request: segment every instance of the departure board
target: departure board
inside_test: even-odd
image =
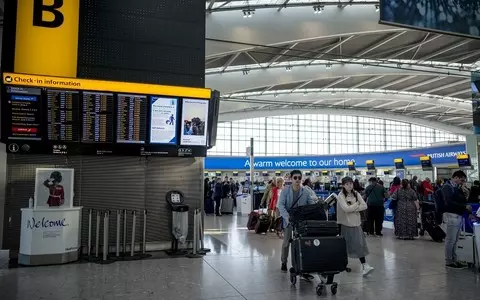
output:
[[[42,115],[41,111],[42,103],[41,88],[13,87],[8,86],[6,89],[8,101],[8,113],[4,116],[8,119],[6,123],[9,127],[8,134],[8,139],[15,140],[42,140],[41,124],[42,122]]]
[[[147,111],[147,97],[145,96],[136,95],[118,94],[117,111],[117,143],[139,143],[144,144],[146,141],[147,129],[146,131]]]
[[[47,90],[46,94],[47,96],[47,116],[48,140],[54,141],[79,142],[80,125],[79,112],[80,106],[79,91]]]
[[[113,93],[87,92],[83,92],[82,99],[83,122],[82,141],[88,143],[113,143],[113,105],[114,98]]]

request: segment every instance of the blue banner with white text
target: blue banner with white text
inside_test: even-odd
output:
[[[402,150],[391,152],[334,155],[316,156],[278,157],[255,157],[254,166],[256,170],[281,170],[304,169],[310,170],[329,169],[344,169],[348,168],[347,163],[354,160],[356,168],[366,168],[366,160],[374,160],[375,164],[377,168],[394,166],[394,159],[399,158],[403,158],[405,166],[420,166],[420,156],[431,156],[433,165],[446,164],[453,165],[457,165],[456,156],[458,154],[465,153],[466,149],[465,144],[452,144],[436,147]],[[205,170],[248,170],[250,167],[250,162],[248,157],[207,157],[205,160]]]

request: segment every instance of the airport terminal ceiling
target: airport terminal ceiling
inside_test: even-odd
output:
[[[221,120],[236,120],[254,117],[304,113],[308,111],[312,112],[370,116],[380,115],[391,119],[434,127],[441,127],[447,131],[462,133],[471,129],[472,118],[470,72],[478,69],[480,57],[480,40],[383,25],[378,24],[379,16],[375,1],[327,1],[273,0],[231,1],[207,0],[206,85],[222,91]]]

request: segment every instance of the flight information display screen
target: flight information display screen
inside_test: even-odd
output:
[[[209,110],[209,99],[213,97],[210,89],[125,82],[119,82],[90,79],[54,77],[3,72],[3,84],[0,88],[2,102],[0,102],[1,142],[6,144],[7,153],[24,154],[67,155],[102,155],[183,157],[205,157],[207,153],[207,146]]]
[[[147,137],[147,130],[146,126],[147,116],[147,97],[145,96],[134,95],[118,94],[117,105],[117,143],[136,143],[145,144]]]
[[[114,97],[113,93],[83,92],[82,102],[83,108],[83,120],[82,141],[89,143],[113,143],[113,113]]]
[[[80,93],[76,91],[48,90],[46,91],[47,99],[47,118],[48,140],[55,141],[59,141],[78,142],[80,135],[80,120],[79,116],[80,108]]]
[[[8,126],[8,139],[13,140],[42,140],[42,135],[41,125],[42,123],[42,109],[41,96],[42,92],[40,88],[14,87],[6,87],[7,93],[8,113],[3,115],[6,117]]]
[[[176,134],[178,109],[178,99],[174,98],[156,97],[151,97],[150,102],[151,109],[150,128],[150,143],[167,144],[176,144],[177,142]]]

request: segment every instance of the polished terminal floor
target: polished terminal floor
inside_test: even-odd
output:
[[[10,269],[0,269],[0,300],[26,300],[45,299],[54,300],[83,299],[89,300],[126,299],[138,300],[149,299],[223,299],[227,300],[306,299],[400,299],[404,300],[429,299],[480,299],[480,276],[471,270],[448,270],[444,268],[443,245],[424,239],[412,241],[401,241],[393,238],[391,230],[386,229],[384,238],[368,237],[371,254],[367,259],[376,270],[366,278],[361,277],[359,262],[354,260],[350,263],[353,273],[342,273],[336,279],[339,283],[338,295],[316,296],[315,284],[299,281],[295,289],[291,287],[288,275],[279,271],[279,263],[281,240],[272,234],[267,236],[259,235],[246,231],[246,217],[225,216],[220,217],[206,217],[206,245],[213,251],[202,259],[177,258],[119,262],[108,265],[92,264],[74,264],[59,266]]]

